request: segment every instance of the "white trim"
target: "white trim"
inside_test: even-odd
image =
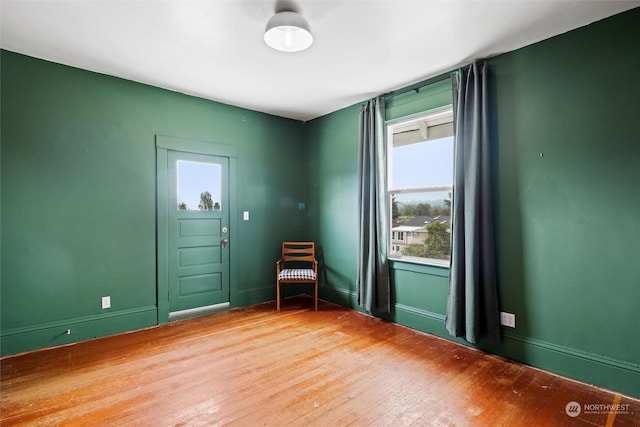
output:
[[[422,187],[412,188],[408,188],[392,189],[388,191],[391,194],[398,194],[411,193],[422,192],[420,193],[427,192],[438,192],[453,191],[453,186],[449,185],[441,185],[437,186]]]

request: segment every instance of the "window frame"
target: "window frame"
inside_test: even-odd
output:
[[[451,114],[451,123],[455,127],[455,119],[453,113],[453,104],[449,104],[406,116],[390,120],[385,121],[385,138],[387,154],[387,178],[386,176],[387,188],[386,194],[389,213],[388,233],[389,239],[388,255],[389,260],[396,262],[403,262],[448,268],[450,265],[450,260],[445,260],[433,258],[418,257],[405,255],[397,255],[394,246],[398,246],[398,239],[394,240],[393,237],[394,233],[401,233],[406,234],[406,232],[393,231],[393,219],[391,214],[394,195],[399,194],[422,193],[450,192],[453,193],[454,167],[452,162],[452,180],[451,185],[437,185],[421,187],[401,188],[392,188],[393,164],[393,131],[396,127],[419,120],[445,113]],[[455,136],[452,131],[453,142],[455,151]],[[453,212],[453,205],[451,208],[451,220]]]

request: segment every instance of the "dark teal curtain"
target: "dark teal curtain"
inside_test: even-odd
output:
[[[488,70],[486,62],[480,62],[461,69],[453,75],[453,92],[455,125],[454,174],[451,269],[445,326],[453,336],[462,337],[471,343],[485,342],[496,343],[500,341],[499,311],[498,307],[492,199],[490,140],[489,135],[487,77]]]
[[[359,236],[356,285],[357,289],[358,304],[368,312],[390,313],[390,288],[388,254],[389,241],[388,243],[389,209],[387,201],[386,166],[386,147],[384,135],[384,98],[380,97],[365,102],[360,113],[358,159],[359,195],[358,205],[359,225]]]

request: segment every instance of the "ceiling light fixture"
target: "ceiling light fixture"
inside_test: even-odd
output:
[[[267,45],[274,49],[285,52],[295,52],[307,49],[313,42],[313,37],[311,33],[309,25],[303,16],[297,13],[289,11],[285,11],[275,14],[268,22],[265,30],[264,39]]]

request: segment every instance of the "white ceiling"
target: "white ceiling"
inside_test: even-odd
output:
[[[370,98],[448,71],[477,59],[513,50],[638,6],[640,1],[584,0],[506,0],[500,1],[478,0],[385,0],[300,0],[296,1],[256,0],[77,0],[65,1],[1,0],[1,46],[5,49],[48,60],[280,116],[306,121]],[[311,49],[297,53],[282,53],[267,47],[263,41],[264,26],[276,10],[291,9],[301,12],[309,22],[315,39]]]

